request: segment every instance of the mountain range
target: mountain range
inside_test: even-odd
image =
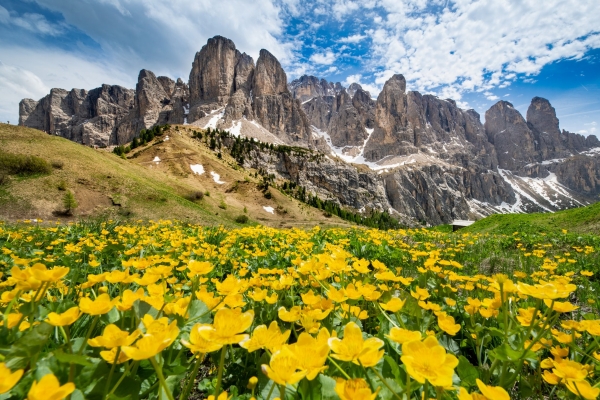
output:
[[[19,106],[19,124],[91,146],[106,147],[129,143],[143,130],[158,124],[178,124],[201,128],[220,129],[266,142],[308,150],[285,153],[257,152],[244,160],[244,167],[260,169],[281,178],[295,182],[320,197],[363,212],[370,209],[384,210],[407,222],[446,223],[454,219],[472,219],[493,213],[554,211],[589,204],[596,201],[600,191],[600,141],[592,135],[586,137],[560,129],[555,110],[547,99],[533,97],[525,118],[508,101],[499,101],[485,113],[484,124],[476,111],[459,109],[455,101],[407,90],[405,77],[399,74],[390,77],[375,100],[356,82],[347,87],[312,76],[304,76],[290,82],[277,58],[263,48],[255,64],[252,57],[239,51],[231,40],[215,35],[195,55],[187,82],[157,75],[147,70],[140,71],[135,90],[109,84],[88,91],[81,89],[53,89],[41,100],[23,99]]]

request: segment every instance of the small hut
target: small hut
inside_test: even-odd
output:
[[[475,221],[465,220],[454,220],[452,223],[452,230],[453,232],[465,227],[472,225]]]

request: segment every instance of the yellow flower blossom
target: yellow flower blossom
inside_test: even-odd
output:
[[[140,330],[136,330],[130,333],[127,331],[123,331],[114,324],[110,324],[106,326],[102,335],[88,340],[88,344],[93,347],[103,347],[109,349],[117,347],[128,346],[132,344],[141,334]]]
[[[109,312],[114,306],[113,300],[111,300],[109,294],[103,293],[98,296],[95,300],[85,297],[81,298],[79,302],[79,307],[82,312],[93,316],[105,314]]]
[[[390,331],[390,334],[385,336],[397,343],[402,344],[406,342],[413,341],[420,341],[422,336],[420,331],[413,331],[397,327],[393,327]]]
[[[588,374],[587,370],[579,363],[575,361],[562,359],[564,360],[555,361],[554,366],[553,373],[560,378],[564,380],[571,381],[581,381],[585,379]]]
[[[295,306],[290,309],[290,311],[287,311],[285,307],[280,307],[278,311],[278,317],[282,320],[286,322],[295,322],[299,320],[300,320],[301,313],[301,309],[299,306]]]
[[[438,325],[443,331],[452,336],[456,335],[461,328],[461,324],[456,324],[454,319],[452,316],[448,315],[444,312],[439,312],[441,313],[437,313],[438,319]]]
[[[200,335],[199,330],[202,326],[211,326],[206,324],[195,324],[190,331],[189,340],[181,340],[182,344],[187,347],[195,354],[204,354],[216,351],[222,348],[222,344],[206,340]]]
[[[565,384],[568,390],[586,400],[593,400],[597,399],[600,394],[600,388],[594,387],[587,381],[583,380],[584,381],[567,381]]]
[[[439,344],[435,336],[428,336],[424,341],[411,341],[405,342],[402,346],[402,353],[401,360],[405,364],[407,371],[411,377],[420,383],[424,383],[427,379],[433,386],[448,387],[452,385],[452,377],[454,373],[454,369],[458,364],[458,360],[453,354],[447,354],[445,349]]]
[[[47,374],[38,381],[34,381],[28,393],[28,400],[62,400],[72,393],[75,389],[75,385],[71,382],[61,386],[57,378],[52,374]]]
[[[267,349],[272,353],[281,348],[286,343],[291,331],[289,330],[282,333],[276,321],[272,321],[268,328],[264,325],[259,325],[253,330],[251,338],[243,340],[239,343],[241,347],[246,349],[249,353],[260,349]]]
[[[485,385],[480,379],[476,379],[477,386],[486,399],[491,400],[510,400],[510,397],[506,390],[501,387],[495,386],[491,386]]]
[[[19,369],[13,372],[7,367],[5,363],[0,363],[0,394],[4,394],[13,388],[18,382],[21,378],[24,372],[24,369]]]
[[[224,345],[231,344],[237,344],[249,337],[249,334],[242,334],[251,326],[254,316],[254,311],[252,310],[245,312],[238,308],[234,309],[223,308],[216,313],[213,324],[198,327],[199,335],[209,342],[213,342]]]
[[[362,378],[358,378],[347,380],[339,378],[336,381],[335,392],[337,393],[341,400],[373,400],[376,398],[380,388],[378,388],[373,394],[368,383]]]
[[[294,384],[298,382],[307,375],[308,371],[300,369],[298,361],[295,356],[287,346],[285,346],[273,354],[270,359],[269,365],[264,364],[261,366],[263,373],[276,383],[280,385]]]
[[[546,306],[551,307],[552,305],[552,309],[557,312],[562,313],[571,312],[577,310],[579,307],[569,302],[560,302],[556,301],[552,302],[551,300],[545,299],[544,302]]]
[[[401,299],[397,297],[393,297],[391,300],[386,303],[379,303],[382,308],[387,311],[393,312],[394,313],[400,310],[401,310],[405,303],[405,300],[401,300]]]
[[[115,347],[116,348],[109,349],[111,350],[100,351],[100,355],[107,363],[112,364],[116,362],[116,364],[121,364],[131,359],[131,358],[126,355],[123,351],[119,351],[119,349]],[[118,353],[118,357],[117,359],[117,355]]]
[[[350,361],[356,364],[361,364],[365,367],[374,366],[383,356],[384,350],[379,350],[385,343],[380,339],[372,337],[364,341],[361,330],[355,322],[350,322],[345,326],[343,339],[333,338],[329,338],[329,346],[333,352],[332,357],[343,361]]]

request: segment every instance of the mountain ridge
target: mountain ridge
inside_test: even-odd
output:
[[[305,165],[312,175],[291,174],[294,162],[281,160],[246,161],[247,166],[267,167],[280,176],[294,176],[314,191],[341,204],[361,209],[366,200],[349,199],[346,193],[353,183],[345,178],[361,170],[356,164],[368,166],[364,180],[377,183],[366,191],[383,194],[376,202],[377,208],[433,223],[449,222],[452,218],[474,218],[496,212],[553,211],[593,202],[600,193],[600,143],[594,135],[586,137],[559,129],[559,121],[549,101],[539,97],[533,98],[525,119],[508,101],[498,101],[485,114],[485,123],[474,110],[462,110],[451,100],[406,90],[406,79],[400,73],[391,77],[375,100],[356,83],[348,87],[307,75],[290,82],[279,61],[266,50],[262,49],[257,62],[237,49],[232,41],[216,35],[195,55],[188,84],[141,70],[135,91],[106,85],[91,91],[54,89],[39,102],[27,98],[21,102],[19,124],[36,128],[89,145],[106,146],[127,143],[142,130],[159,123],[186,124],[201,128],[226,129],[234,134],[257,138],[262,141],[310,148],[346,163],[343,168]],[[345,184],[330,185],[336,180]]]

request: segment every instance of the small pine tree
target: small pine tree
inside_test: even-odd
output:
[[[72,215],[73,211],[78,207],[75,197],[71,191],[67,191],[63,197],[63,204],[65,209],[65,213],[69,215]]]

